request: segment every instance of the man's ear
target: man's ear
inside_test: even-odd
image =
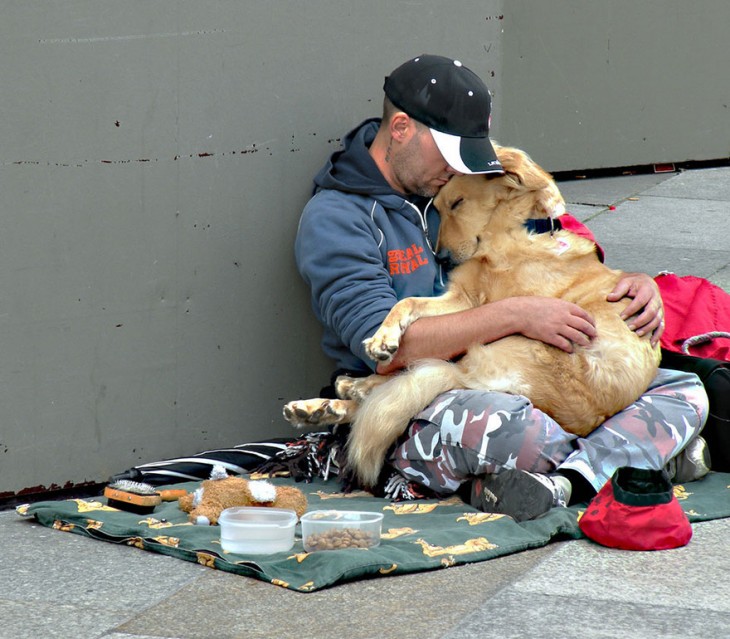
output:
[[[407,142],[412,133],[415,129],[415,123],[405,112],[396,112],[391,118],[389,127],[391,136],[393,139],[399,142]]]

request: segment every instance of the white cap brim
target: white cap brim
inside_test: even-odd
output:
[[[462,174],[502,174],[504,171],[488,138],[463,138],[459,136],[449,134],[430,128],[429,130],[438,148],[448,165],[456,171]]]

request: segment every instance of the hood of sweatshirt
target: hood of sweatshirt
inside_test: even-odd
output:
[[[407,196],[394,190],[386,180],[368,151],[377,133],[381,120],[377,118],[371,118],[363,122],[345,136],[342,143],[342,149],[333,153],[314,178],[314,192],[324,189],[330,189],[372,197],[382,203],[387,209],[399,209],[403,208],[407,199],[423,211],[429,199],[418,196]]]

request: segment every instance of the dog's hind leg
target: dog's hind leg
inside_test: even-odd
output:
[[[366,377],[357,378],[346,376],[338,376],[335,381],[335,391],[338,397],[342,399],[350,399],[355,401],[361,403],[368,394],[376,387],[390,380],[392,377],[374,374]]]

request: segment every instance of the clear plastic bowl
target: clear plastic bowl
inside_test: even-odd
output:
[[[221,531],[221,545],[223,550],[240,554],[266,554],[289,551],[293,546],[295,528],[297,521],[297,515],[293,510],[262,507],[233,507],[223,511],[218,519]]]
[[[305,551],[310,552],[329,550],[360,548],[372,548],[378,546],[380,541],[383,514],[378,512],[331,510],[316,510],[305,513],[301,518],[302,528],[302,540]]]

